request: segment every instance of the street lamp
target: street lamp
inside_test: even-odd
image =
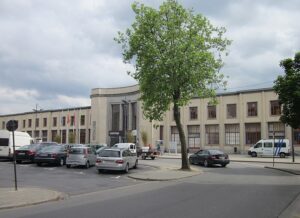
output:
[[[36,137],[37,123],[37,116],[38,112],[42,111],[43,109],[39,107],[38,105],[37,103],[35,109],[31,109],[35,112],[35,128],[34,133],[35,143],[36,141]],[[38,106],[39,108],[38,110]]]

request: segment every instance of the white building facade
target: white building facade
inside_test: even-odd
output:
[[[53,141],[56,134],[60,134],[62,143],[68,143],[68,136],[71,134],[75,135],[75,143],[98,144],[105,143],[109,145],[127,140],[129,134],[133,136],[133,140],[138,144],[142,145],[141,135],[143,131],[147,136],[148,140],[147,144],[159,145],[167,151],[171,149],[180,151],[180,145],[179,136],[171,108],[166,114],[162,122],[155,121],[151,123],[144,118],[142,110],[142,104],[139,100],[139,86],[115,88],[96,88],[91,91],[91,106],[58,110],[42,111],[0,116],[1,128],[5,129],[6,122],[11,119],[19,120],[19,131],[26,131],[34,137],[38,137],[45,141]],[[272,89],[259,89],[219,94],[217,95],[218,105],[209,105],[209,99],[193,98],[187,106],[181,108],[181,120],[184,130],[188,147],[192,151],[202,148],[217,148],[230,153],[245,153],[249,147],[261,139],[274,138],[288,138],[295,146],[295,151],[300,150],[300,130],[290,128],[279,121],[281,110],[278,101],[278,97]]]

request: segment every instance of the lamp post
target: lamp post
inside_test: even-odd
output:
[[[35,128],[34,133],[35,143],[36,141],[36,137],[37,123],[37,116],[38,112],[42,111],[43,109],[39,107],[38,105],[37,103],[35,109],[31,109],[35,112]],[[38,110],[38,106],[39,108]]]

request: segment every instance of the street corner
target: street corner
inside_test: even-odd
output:
[[[66,194],[59,192],[47,189],[38,188],[32,187],[24,188],[18,188],[17,192],[15,189],[11,188],[0,188],[0,209],[9,209],[13,208],[39,204],[54,201],[62,200],[66,198]]]

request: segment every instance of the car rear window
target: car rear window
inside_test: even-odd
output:
[[[102,150],[99,154],[100,157],[120,157],[120,151],[110,150]]]
[[[84,148],[74,148],[74,147],[70,149],[69,153],[72,154],[83,154],[84,152]]]
[[[9,144],[9,139],[7,138],[0,138],[0,146],[8,146]]]
[[[62,148],[62,146],[47,146],[48,147],[44,147],[42,150],[42,152],[59,152]]]
[[[210,154],[213,155],[217,155],[224,154],[222,151],[216,150],[209,150]]]

